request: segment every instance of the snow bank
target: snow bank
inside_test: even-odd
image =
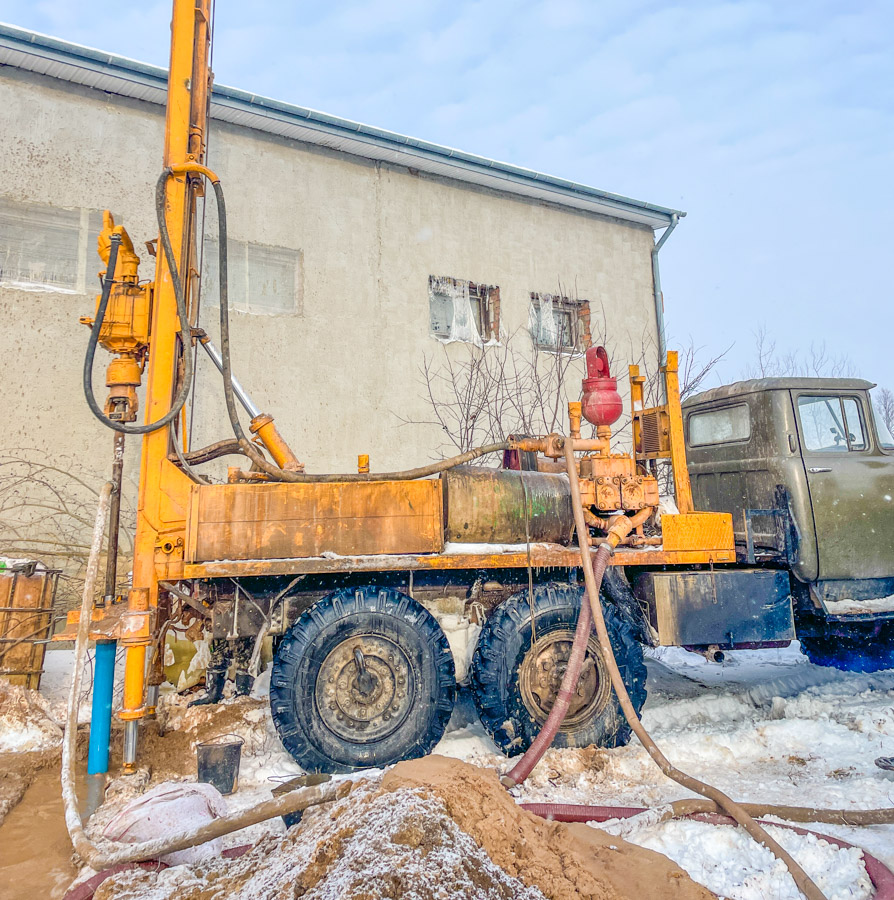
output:
[[[57,708],[38,692],[0,680],[0,752],[16,752],[54,749],[61,745],[63,713],[61,709]]]
[[[784,864],[739,828],[686,820],[669,822],[624,835],[625,840],[661,853],[673,859],[697,881],[727,900],[801,900],[801,895]],[[862,860],[862,851],[857,848],[840,848],[812,835],[800,835],[786,828],[767,826],[767,831],[794,857],[829,900],[868,900],[874,892]]]

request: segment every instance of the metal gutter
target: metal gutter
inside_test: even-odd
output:
[[[212,95],[211,116],[216,120],[370,159],[407,167],[512,194],[605,215],[656,229],[671,229],[685,213],[439,145],[224,86],[215,86]],[[167,70],[0,23],[0,66],[7,65],[109,93],[163,106],[166,96]]]
[[[664,313],[663,294],[661,288],[660,273],[658,255],[662,247],[678,224],[680,214],[674,213],[665,231],[656,242],[651,251],[651,257],[653,281],[653,293],[658,335],[658,357],[659,367],[666,365],[667,347]]]

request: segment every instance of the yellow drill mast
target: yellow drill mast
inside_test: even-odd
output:
[[[124,696],[121,718],[125,721],[125,767],[135,764],[138,719],[144,715],[146,653],[154,631],[152,619],[157,608],[159,571],[176,578],[179,558],[182,562],[182,541],[175,536],[181,532],[186,518],[190,481],[169,459],[169,428],[159,428],[145,435],[142,441],[138,511],[134,553],[133,586],[128,599],[127,627],[118,629],[126,649]],[[210,36],[210,0],[174,0],[163,164],[165,169],[204,163],[211,78],[209,66]],[[157,421],[169,410],[181,376],[183,355],[189,351],[178,338],[181,330],[172,276],[163,252],[157,255],[146,383],[146,423]],[[202,179],[189,173],[171,174],[166,187],[165,217],[188,303],[194,307],[196,200],[202,189]]]

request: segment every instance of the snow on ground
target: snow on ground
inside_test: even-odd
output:
[[[894,670],[870,675],[842,672],[810,664],[794,643],[791,648],[727,653],[723,664],[710,663],[699,655],[676,648],[662,648],[648,653],[649,693],[643,716],[644,724],[673,763],[743,801],[842,808],[894,807],[894,781],[874,764],[875,758],[894,754]],[[525,784],[513,791],[519,801],[651,807],[693,795],[662,775],[635,738],[627,747],[602,751],[550,750]],[[701,882],[722,895],[739,900],[797,897],[793,884],[751,839],[734,829],[693,822],[670,822],[624,834],[626,839],[669,855]],[[850,858],[855,854],[785,831],[782,841],[810,871],[827,870],[831,880],[823,884],[831,897],[865,898],[865,871]],[[461,695],[449,731],[434,752],[504,769],[507,763],[478,723],[469,696]],[[894,825],[858,828],[825,824],[805,826],[867,849],[894,869]]]
[[[673,764],[714,784],[741,801],[842,808],[894,807],[894,782],[873,764],[876,757],[894,754],[894,670],[870,675],[842,672],[811,665],[795,645],[787,649],[727,653],[724,664],[709,663],[700,656],[675,648],[662,648],[649,654],[649,697],[643,715],[644,724]],[[626,747],[604,751],[581,763],[582,750],[551,750],[517,793],[519,800],[639,806],[657,806],[692,794],[663,776],[636,740]],[[625,835],[625,839],[663,851],[715,891],[743,900],[755,897],[789,897],[776,883],[775,869],[762,864],[753,843],[732,829],[696,823],[670,822]],[[894,825],[858,828],[825,824],[806,827],[861,846],[894,868]],[[808,870],[818,854],[830,874],[844,874],[848,869],[842,852],[829,846],[798,846],[798,837],[789,834],[785,837]],[[736,890],[728,883],[722,891],[689,865],[708,867],[718,852],[725,871],[737,865],[744,873]],[[867,896],[853,879],[827,887],[839,897]]]
[[[649,652],[649,695],[642,720],[669,758],[682,769],[709,781],[739,800],[825,807],[865,808],[894,806],[894,780],[873,764],[876,757],[894,755],[894,670],[870,675],[847,673],[811,665],[795,645],[786,649],[730,652],[722,664],[710,663],[701,656],[671,647]],[[518,800],[654,807],[692,794],[663,776],[635,739],[629,746],[610,750],[550,750],[525,784],[513,791]],[[644,826],[624,838],[667,854],[714,891],[736,900],[769,897],[786,900],[797,895],[790,879],[760,846],[735,829],[687,821]],[[266,705],[254,704],[237,723],[228,715],[228,728],[246,738],[239,790],[227,799],[231,809],[247,807],[268,795],[276,780],[300,771],[278,744]],[[855,853],[780,829],[779,838],[809,871],[825,872],[823,887],[831,898],[867,898],[865,871]],[[504,770],[509,766],[479,724],[468,691],[461,691],[448,733],[435,749],[437,753]],[[807,827],[864,847],[894,869],[894,826],[855,828],[822,824]],[[185,710],[185,697],[169,699],[170,728],[212,713]],[[49,678],[44,686],[54,700],[60,698],[54,672],[64,670],[64,657],[48,661]],[[267,826],[255,826],[249,839],[266,830],[281,831],[279,820]],[[253,697],[266,696],[267,673],[259,679]]]
[[[718,826],[696,821],[680,820],[645,829],[625,839],[668,856],[678,863],[692,878],[720,896],[732,900],[800,900],[801,895],[785,865],[741,829],[730,826]],[[829,900],[869,900],[874,892],[862,861],[862,852],[858,849],[839,849],[811,835],[800,835],[784,828],[767,826],[768,833],[794,856]]]
[[[62,709],[37,692],[0,680],[0,752],[20,752],[49,750],[61,746],[62,732]]]

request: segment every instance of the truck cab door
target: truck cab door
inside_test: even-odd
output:
[[[886,578],[894,575],[894,505],[890,499],[894,494],[894,460],[878,448],[866,396],[858,392],[845,394],[815,390],[793,391],[793,401],[797,414],[802,454],[814,519],[818,559],[818,580]]]

